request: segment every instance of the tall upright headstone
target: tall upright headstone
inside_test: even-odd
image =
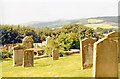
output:
[[[59,53],[58,49],[53,49],[52,52],[53,60],[58,60],[59,58]]]
[[[24,46],[16,46],[14,47],[13,48],[13,66],[21,66],[23,62],[23,56]]]
[[[23,44],[24,44],[26,49],[32,48],[33,44],[33,40],[31,36],[26,36],[23,40]]]
[[[82,40],[80,44],[80,48],[81,58],[81,70],[92,67],[93,65],[93,46],[96,41],[96,39],[88,38],[86,38]]]
[[[98,78],[96,77],[101,77],[105,78],[106,77],[110,77],[114,79],[117,79],[118,77],[118,49],[117,42],[116,42],[113,40],[112,40],[110,36],[113,34],[111,34],[106,37],[102,39],[101,39],[98,41],[94,43],[94,48],[93,63],[93,77]]]
[[[24,49],[23,62],[23,67],[32,67],[34,64],[34,50],[30,49],[26,49],[25,51]]]
[[[108,38],[116,42],[117,42],[118,50],[118,63],[120,63],[120,32],[114,32],[116,31],[112,32],[107,35],[106,34],[106,38]]]

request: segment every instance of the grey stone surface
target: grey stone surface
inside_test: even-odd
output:
[[[118,50],[118,63],[120,63],[120,32],[114,32],[116,31],[112,32],[107,35],[106,34],[106,38],[107,38],[116,42],[117,42]]]
[[[24,47],[22,46],[15,46],[13,49],[13,66],[21,66],[23,62],[23,55]]]
[[[93,63],[93,77],[118,77],[118,51],[117,42],[116,42],[108,37],[107,37],[105,38],[104,38],[100,40],[95,43],[94,44],[94,48]]]
[[[85,69],[90,68],[93,66],[93,45],[96,41],[96,39],[88,38],[86,38],[82,40],[80,44],[80,48],[81,58],[81,70]]]
[[[25,48],[27,49],[32,48],[33,44],[33,40],[32,37],[28,36],[26,36],[23,40],[24,45],[25,43]]]
[[[52,50],[53,61],[54,60],[58,60],[59,58],[59,53],[58,49],[56,49]]]
[[[25,49],[27,50],[24,50],[23,61],[23,67],[33,67],[34,65],[34,50],[29,49]]]

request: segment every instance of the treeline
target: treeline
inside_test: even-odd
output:
[[[26,26],[28,27],[17,25],[0,25],[0,29],[1,33],[0,34],[3,34],[0,36],[2,36],[0,41],[2,41],[2,45],[9,44],[17,43],[21,43],[23,38],[26,36],[32,36],[33,39],[35,43],[39,43],[46,40],[46,37],[49,36],[56,38],[54,39],[60,38],[62,38],[62,35],[65,34],[73,33],[78,36],[79,40],[80,38],[82,39],[90,37],[88,38],[92,37],[93,39],[93,37],[99,39],[103,37],[103,35],[101,34],[107,33],[113,31],[113,29],[107,29],[97,28],[95,31],[93,28],[82,26],[84,25],[76,24],[69,24],[71,25],[67,25],[61,28],[47,28],[49,27],[42,28],[36,27],[38,28],[32,27]],[[97,32],[101,32],[100,33],[98,36]],[[70,36],[68,35],[67,35],[66,38]],[[60,36],[61,34],[61,37]]]

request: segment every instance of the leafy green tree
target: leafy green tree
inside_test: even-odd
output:
[[[56,40],[58,42],[59,46],[63,47],[65,51],[66,50],[73,49],[75,48],[79,48],[79,44],[80,46],[79,42],[79,38],[76,34],[71,32],[72,33],[64,34],[66,33],[61,33]]]

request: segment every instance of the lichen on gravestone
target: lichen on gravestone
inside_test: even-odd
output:
[[[34,42],[31,36],[26,36],[22,41],[22,43],[25,47],[25,49],[32,48],[35,46],[33,44]]]

